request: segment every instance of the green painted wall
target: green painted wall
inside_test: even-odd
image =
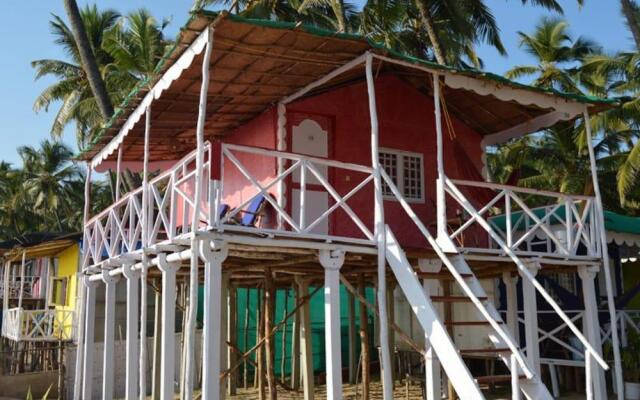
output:
[[[238,347],[244,351],[254,346],[256,342],[256,311],[258,303],[258,291],[254,289],[247,289],[239,288],[237,292],[237,308],[238,312],[236,329]],[[322,288],[310,299],[312,337],[314,368],[315,372],[323,372],[325,368],[324,321],[324,298]],[[295,302],[293,290],[277,290],[276,299],[274,325],[282,321],[283,317],[295,308]],[[347,367],[348,355],[348,309],[346,288],[341,285],[341,310],[342,356],[343,366]],[[281,329],[274,335],[275,355],[275,367],[276,375],[280,374],[283,354],[282,337],[283,333]],[[285,373],[289,373],[291,350],[292,324],[294,318],[290,318],[287,322],[285,329],[286,335],[285,354]],[[202,323],[204,304],[204,290],[201,286],[200,291],[198,311],[198,320]],[[374,316],[369,310],[368,315],[369,324],[368,330],[371,342],[373,338],[373,330]],[[373,288],[367,288],[365,294],[369,304],[374,304],[375,294]],[[359,310],[358,303],[356,300],[356,314],[355,318],[357,330],[359,328]],[[370,352],[373,360],[377,359],[377,352],[372,348]],[[245,333],[244,324],[248,312],[248,326],[245,339]],[[357,350],[360,344],[359,336],[357,336]],[[308,292],[313,293],[315,287],[310,287]],[[255,361],[255,356],[251,358]]]

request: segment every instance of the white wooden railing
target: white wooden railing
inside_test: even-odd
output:
[[[267,149],[229,144],[223,144],[222,148],[220,189],[215,197],[213,209],[217,209],[227,194],[225,190],[229,180],[237,186],[237,179],[245,179],[247,186],[243,191],[251,193],[243,197],[239,204],[230,204],[232,210],[221,218],[217,214],[211,224],[218,229],[242,231],[258,231],[264,234],[295,235],[299,237],[329,241],[343,241],[361,244],[374,244],[374,236],[368,226],[373,226],[372,213],[367,225],[349,205],[348,200],[360,193],[368,186],[373,187],[373,172],[371,167],[361,165]],[[271,226],[240,226],[235,221],[251,202],[259,196],[263,197],[270,205],[275,212],[278,223]],[[352,223],[357,227],[357,234],[347,236],[331,235],[327,232],[317,233],[316,227],[327,221],[338,210],[342,210],[346,216],[341,222],[342,226]],[[261,162],[276,165],[274,161],[278,160],[285,165],[285,169],[274,177],[263,178],[242,162],[243,158],[256,158]],[[280,204],[276,199],[278,188],[285,187],[295,181],[299,195],[297,213],[292,212],[293,207]],[[311,217],[307,197],[312,185],[314,192],[326,193],[329,199],[328,208],[319,215]],[[329,176],[344,176],[348,175],[353,179],[346,194],[342,195],[330,182]]]
[[[194,151],[183,158],[170,169],[161,173],[146,184],[124,196],[112,205],[89,220],[84,228],[83,255],[83,267],[95,265],[102,261],[138,251],[142,248],[143,230],[146,230],[149,247],[174,239],[178,235],[191,233],[192,229],[192,222],[195,199],[194,189],[196,176],[195,167],[197,152]],[[205,149],[205,156],[203,168],[203,197],[200,201],[208,204],[209,179],[211,164],[211,145],[207,143]],[[209,207],[201,207],[200,221],[206,226],[209,220]],[[148,226],[143,228],[143,216],[146,212]],[[148,204],[143,204],[144,191],[147,191]]]
[[[73,340],[75,331],[74,314],[73,310],[58,310],[54,309],[40,310],[28,310],[17,308],[13,308],[5,311],[3,319],[2,332],[3,336],[16,341],[44,341]]]
[[[493,197],[485,204],[476,207],[477,214],[472,214],[455,229],[451,235],[451,239],[456,240],[473,227],[479,226],[479,218],[484,218],[495,232],[510,249],[520,254],[531,253],[541,253],[562,256],[578,256],[599,257],[601,253],[600,243],[595,218],[595,199],[589,196],[573,195],[484,182],[450,179],[446,178],[445,190],[460,206],[462,200],[458,194],[465,188],[473,188],[491,193]],[[534,196],[548,199],[549,205],[538,207],[528,207],[525,196]],[[491,250],[502,253],[497,242],[490,236],[489,245]],[[487,251],[488,250],[462,246],[467,250]]]

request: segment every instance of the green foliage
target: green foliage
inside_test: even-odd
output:
[[[81,230],[84,201],[84,188],[85,172],[72,162],[72,151],[61,143],[44,139],[39,148],[24,146],[17,150],[23,162],[21,168],[15,168],[4,162],[0,162],[0,240],[8,240],[30,232],[46,231],[53,232],[73,232]],[[112,201],[109,187],[102,182],[93,182],[92,187],[92,206],[96,212],[107,206]]]
[[[507,72],[507,77],[514,79],[532,77],[533,85],[581,94],[589,94],[605,97],[634,94],[634,100],[626,102],[620,107],[597,114],[591,118],[591,128],[594,133],[593,144],[597,160],[597,170],[605,207],[613,211],[631,214],[640,212],[640,186],[637,181],[640,170],[640,153],[638,121],[640,121],[640,70],[637,66],[640,55],[636,53],[621,53],[613,56],[605,55],[595,42],[580,38],[574,40],[569,32],[568,22],[555,18],[543,18],[531,34],[519,33],[522,47],[538,61],[535,65],[518,66]],[[523,186],[579,194],[593,195],[584,121],[572,123],[564,123],[527,137],[518,139],[501,146],[489,155],[488,162],[494,181],[517,183]]]
[[[113,104],[120,104],[138,81],[151,76],[157,63],[164,53],[169,42],[164,38],[162,31],[168,21],[157,22],[146,10],[141,9],[124,16],[113,10],[99,10],[95,5],[87,6],[80,11],[94,54]],[[50,24],[55,44],[61,46],[68,58],[67,60],[44,59],[32,61],[36,79],[51,75],[57,80],[45,89],[36,99],[33,107],[35,112],[46,111],[54,104],[59,104],[50,132],[53,137],[60,137],[67,126],[73,123],[76,128],[77,145],[81,151],[104,122],[81,64],[77,45],[69,27],[61,17],[53,15]]]
[[[631,329],[628,332],[628,339],[627,346],[621,349],[621,355],[624,372],[625,381],[640,383],[640,334]]]

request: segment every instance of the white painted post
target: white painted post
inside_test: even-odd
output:
[[[426,396],[426,400],[440,400],[442,397],[441,365],[426,334],[425,335],[425,374]],[[419,259],[419,267],[421,272],[430,273],[437,273],[441,271],[442,267],[442,261],[434,259]],[[423,281],[423,288],[427,297],[440,294],[441,286],[440,282],[436,279],[431,279],[425,278]],[[441,317],[443,313],[442,307],[437,307],[434,303],[434,310],[436,308]]]
[[[115,199],[116,203],[120,198],[121,190],[121,173],[122,175],[121,166],[123,149],[123,145],[121,144],[118,148],[117,162],[116,167],[116,172],[115,195]]]
[[[512,400],[520,400],[521,396],[520,397],[519,378],[519,372],[518,374],[519,369],[517,359],[515,354],[511,354],[509,359],[510,361],[511,380],[511,384]]]
[[[505,271],[502,276],[502,280],[505,286],[507,308],[506,315],[506,323],[517,345],[520,340],[519,328],[517,294],[517,284],[519,277],[516,275],[512,275],[510,271]]]
[[[599,267],[591,266],[578,266],[578,274],[582,283],[583,299],[585,307],[583,318],[586,330],[585,335],[589,342],[596,351],[602,352],[602,342],[600,334],[600,327],[598,315],[598,309],[594,281]],[[597,398],[606,399],[606,383],[604,371],[597,366],[592,372],[593,390]]]
[[[125,263],[122,268],[123,274],[126,279],[126,288],[127,292],[126,307],[126,365],[125,396],[126,400],[135,400],[138,396],[139,383],[138,379],[143,379],[146,377],[139,377],[139,347],[140,345],[138,327],[139,329],[139,303],[140,271],[133,271],[131,263]]]
[[[161,364],[160,400],[174,400],[175,365],[175,316],[176,294],[176,273],[180,266],[180,263],[168,263],[165,253],[158,254],[159,268],[162,273],[161,339],[162,341]]]
[[[277,141],[276,146],[279,151],[287,151],[287,143],[286,138],[287,134],[286,127],[287,122],[286,115],[286,105],[280,101],[277,106]],[[280,180],[277,184],[277,203],[283,210],[286,205],[286,185],[285,180]],[[277,173],[279,177],[285,171],[285,159],[278,157],[277,162]],[[277,230],[283,230],[283,219],[279,212],[278,214],[277,221]]]
[[[615,377],[617,392],[616,392],[618,400],[624,400],[624,387],[618,333],[615,322],[617,321],[613,286],[611,275],[610,262],[608,251],[604,217],[604,211],[597,173],[596,159],[592,141],[592,135],[588,110],[585,105],[583,113],[587,138],[587,143],[590,160],[590,166],[595,197],[595,211],[602,250],[602,259],[606,285],[608,310],[612,328],[611,335],[614,359]]]
[[[19,296],[18,303],[19,315],[23,314],[22,313],[22,306],[24,290],[25,271],[26,261],[26,250],[23,250],[22,254],[22,258],[20,270],[20,281]]]
[[[300,308],[300,318],[301,322],[300,327],[301,368],[302,379],[303,383],[304,400],[314,400],[314,376],[312,344],[312,340],[311,321],[309,300]],[[298,286],[298,294],[301,299],[309,295],[309,289],[308,282],[296,276],[296,282]]]
[[[442,125],[440,75],[433,73],[433,80],[434,112],[435,113],[436,133],[437,155],[437,171],[436,194],[437,212],[436,216],[437,228],[437,236],[438,240],[448,239],[446,220],[446,204],[444,184],[444,179],[445,175],[444,168],[443,139]]]
[[[77,332],[78,332],[76,353],[73,400],[81,400],[83,372],[83,366],[85,331],[85,320],[87,316],[85,309],[85,303],[87,295],[87,286],[85,280],[78,277],[79,288],[80,292],[80,300],[78,307]],[[87,174],[85,179],[84,192],[84,196],[85,200],[83,212],[83,230],[85,229],[89,216],[91,195],[90,197],[91,171],[90,163],[87,163]],[[89,248],[88,237],[83,234],[83,259]],[[86,266],[84,264],[81,266],[83,270]]]
[[[204,168],[204,127],[206,120],[207,99],[209,83],[210,63],[213,45],[213,37],[214,31],[213,26],[208,26],[208,37],[202,67],[202,79],[200,91],[196,136],[197,148],[195,177],[194,204],[193,209],[192,230],[195,238],[191,241],[192,251],[190,273],[189,312],[187,318],[187,325],[185,334],[186,360],[186,369],[184,376],[185,399],[193,398],[193,391],[195,371],[195,334],[197,313],[198,277],[198,241],[195,236],[200,226],[204,179],[210,180],[210,176],[203,176]]]
[[[114,392],[114,361],[115,347],[114,343],[115,339],[115,318],[116,296],[116,284],[119,280],[119,276],[110,276],[108,269],[102,269],[102,280],[105,285],[105,310],[104,333],[103,360],[103,375],[102,400],[112,400]]]
[[[324,295],[325,313],[325,340],[326,362],[327,390],[327,400],[338,400],[342,399],[342,374],[341,341],[340,298],[340,269],[344,262],[344,252],[340,250],[320,250],[319,256],[319,260],[324,269],[325,281]]]
[[[526,353],[529,364],[537,375],[540,376],[541,370],[540,366],[538,326],[538,319],[536,295],[536,291],[533,285],[529,279],[523,278],[522,282],[523,292],[523,306],[525,325]],[[540,263],[535,260],[525,264],[530,274],[535,277],[541,268]]]
[[[142,207],[141,222],[142,230],[141,234],[142,244],[142,263],[140,285],[141,285],[140,296],[140,341],[139,364],[139,400],[145,400],[147,392],[146,385],[147,363],[147,319],[148,307],[147,282],[149,262],[149,257],[147,253],[147,249],[149,245],[149,233],[150,228],[149,217],[150,210],[149,203],[148,173],[149,153],[149,141],[151,126],[151,104],[146,108],[145,117],[144,150],[143,160]]]
[[[227,320],[228,316],[227,299],[229,291],[229,274],[223,272],[221,276],[221,283],[220,294],[221,298],[220,317],[218,324],[221,333],[220,337],[219,350],[220,348],[219,354],[221,369],[226,369],[228,361],[227,353],[228,349],[227,341],[228,339],[228,329]],[[229,376],[227,376],[222,380],[220,382],[220,387],[219,400],[224,400],[226,395],[229,382]]]
[[[369,51],[366,55],[366,76],[371,129],[371,150],[374,186],[374,203],[375,236],[378,249],[377,272],[378,277],[377,294],[379,313],[379,321],[381,360],[383,391],[383,399],[388,400],[393,399],[393,385],[391,372],[392,368],[389,344],[386,292],[386,252],[384,206],[379,157],[379,131],[375,90],[372,61],[372,55]]]
[[[84,345],[82,350],[83,354],[83,362],[82,375],[83,379],[81,399],[89,399],[93,398],[92,390],[93,378],[93,361],[94,349],[95,327],[96,286],[97,282],[89,280],[89,276],[84,276],[84,286],[86,287],[85,306],[85,316]]]
[[[221,332],[220,328],[222,305],[221,287],[222,277],[222,265],[228,254],[228,248],[225,243],[214,241],[201,241],[201,250],[205,265],[204,288],[205,292],[204,309],[203,348],[203,367],[202,400],[211,400],[219,398],[221,390],[219,375],[221,370]]]

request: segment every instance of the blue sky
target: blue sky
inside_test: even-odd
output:
[[[53,41],[48,24],[52,13],[64,16],[62,0],[18,0],[20,1],[0,1],[0,37],[4,38],[3,58],[0,67],[0,133],[1,140],[0,160],[19,163],[16,148],[21,145],[36,145],[43,139],[48,137],[52,118],[58,107],[54,106],[48,112],[34,113],[32,107],[35,97],[53,81],[46,79],[34,81],[34,72],[30,65],[31,60],[46,58],[65,58]],[[596,40],[608,51],[624,50],[632,47],[631,37],[624,25],[617,0],[585,0],[585,5],[580,9],[574,0],[560,0],[565,9],[565,17],[570,23],[572,33],[576,36],[580,35]],[[530,32],[542,15],[549,14],[544,9],[520,5],[520,0],[487,0],[498,22],[504,43],[509,53],[507,57],[501,56],[490,47],[482,46],[478,49],[488,71],[503,73],[514,65],[530,63],[531,58],[518,47],[517,31]],[[186,19],[192,0],[101,0],[91,1],[77,0],[81,6],[87,3],[97,3],[100,8],[113,8],[123,13],[145,6],[158,18],[168,17],[173,19],[166,32],[173,38]],[[69,129],[63,140],[70,145],[74,144],[73,132]],[[362,5],[362,0],[356,2]]]

